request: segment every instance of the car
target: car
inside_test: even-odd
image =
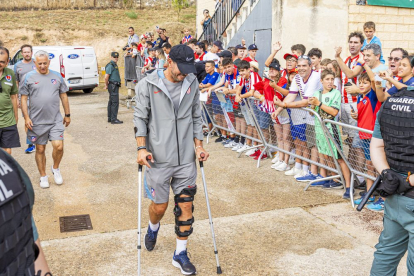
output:
[[[99,75],[97,58],[93,47],[87,46],[33,46],[33,56],[38,50],[43,50],[49,53],[50,69],[59,72],[64,80],[70,91],[79,90],[83,90],[84,93],[91,93],[99,84]],[[11,59],[8,66],[9,68],[14,69],[14,65],[23,59],[23,57],[19,49]]]

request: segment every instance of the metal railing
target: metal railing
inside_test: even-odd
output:
[[[239,14],[241,8],[247,0],[223,0],[216,4],[215,11],[209,22],[203,26],[203,32],[199,37],[198,41],[206,40],[210,43],[217,40],[221,40],[226,30],[233,20],[235,16]]]

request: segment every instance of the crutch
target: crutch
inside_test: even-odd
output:
[[[219,263],[218,252],[216,244],[214,229],[213,224],[210,207],[209,201],[207,188],[204,171],[203,165],[203,161],[199,161],[200,168],[202,176],[203,183],[206,201],[209,219],[210,226],[212,234],[214,249],[215,256],[217,265],[217,274],[222,274],[222,270]],[[201,158],[204,158],[205,156],[206,155],[202,152],[200,155]]]
[[[141,274],[141,207],[142,201],[141,203],[142,195],[142,168],[143,166],[139,164],[138,167],[138,247],[137,245],[138,253],[138,276],[142,275]],[[146,158],[148,161],[151,160],[151,155],[148,155]]]

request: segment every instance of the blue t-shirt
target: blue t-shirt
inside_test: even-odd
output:
[[[369,44],[378,44],[381,48],[381,53],[380,60],[382,64],[385,64],[385,61],[383,57],[382,50],[382,44],[379,38],[375,36],[374,36],[370,42]],[[367,39],[365,39],[363,44],[363,48],[362,46],[361,51],[363,51],[365,47],[366,47],[368,43],[367,44]]]
[[[414,77],[410,78],[407,82],[403,82],[403,80],[400,80],[400,82],[408,86],[414,86]],[[388,94],[392,96],[392,95],[396,94],[399,91],[395,86],[393,87],[388,90]]]
[[[210,83],[211,85],[215,85],[219,76],[219,73],[215,72],[214,73],[210,75],[211,74],[207,74],[203,81],[202,80],[202,84],[205,84],[203,85]]]

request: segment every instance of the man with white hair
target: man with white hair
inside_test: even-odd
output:
[[[49,184],[48,177],[46,173],[46,163],[45,150],[48,140],[52,142],[53,150],[52,156],[53,158],[53,165],[51,169],[54,176],[55,183],[59,185],[63,183],[63,179],[61,175],[59,167],[63,154],[63,136],[64,130],[70,123],[70,112],[68,98],[66,93],[68,89],[60,73],[48,69],[50,64],[47,52],[42,50],[35,53],[35,60],[36,70],[27,73],[21,83],[20,89],[22,110],[28,132],[27,134],[30,141],[36,144],[36,152],[35,157],[40,176],[40,184],[41,188],[48,188]],[[62,103],[65,114],[65,118],[60,113],[60,106],[59,99]],[[27,106],[27,98],[30,97],[30,107]]]

